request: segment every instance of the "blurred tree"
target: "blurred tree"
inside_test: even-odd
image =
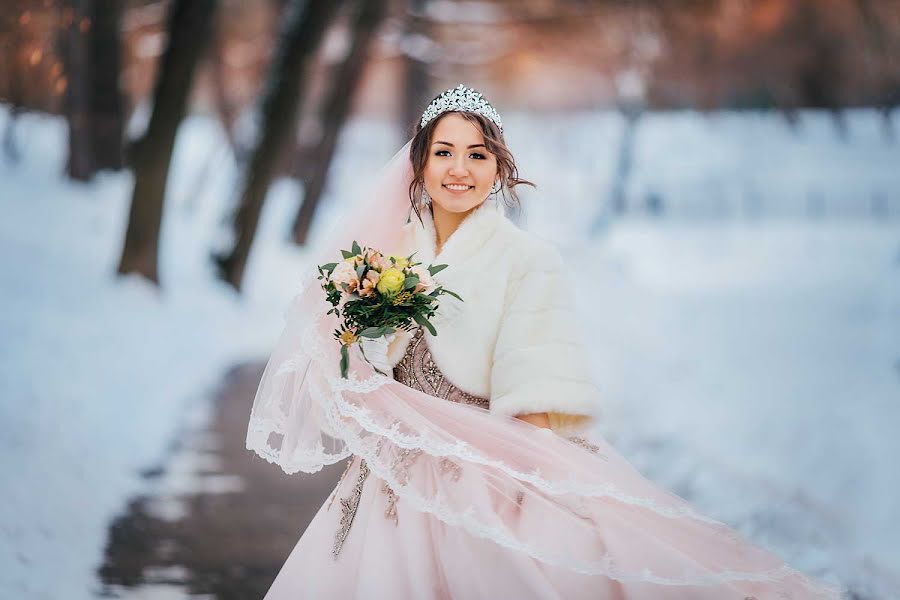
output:
[[[119,84],[121,65],[121,44],[120,40],[121,4],[118,0],[67,0],[67,9],[72,18],[66,18],[62,31],[67,81],[65,110],[69,126],[69,154],[66,173],[74,179],[87,181],[100,169],[122,169],[123,163],[124,106]]]
[[[69,129],[69,147],[66,171],[71,178],[78,180],[88,180],[95,172],[90,136],[89,109],[90,63],[88,52],[88,33],[81,31],[80,23],[90,12],[90,0],[68,0],[68,8],[76,17],[67,21],[62,31],[65,62],[68,84],[65,99],[65,107]]]
[[[218,268],[221,278],[239,290],[266,194],[285,143],[295,137],[297,117],[309,82],[309,73],[317,47],[341,3],[337,0],[293,0],[287,7],[284,22],[270,67],[260,106],[260,119],[261,127],[249,162],[244,173],[242,189],[238,205],[231,219],[234,233],[233,248],[227,253],[216,253],[212,257]]]
[[[293,235],[295,243],[304,244],[307,240],[313,218],[325,185],[339,135],[350,111],[353,99],[364,68],[371,41],[385,14],[387,0],[356,0],[351,28],[351,43],[346,55],[341,63],[335,67],[325,98],[322,119],[322,135],[310,152],[304,152],[303,199],[293,225]]]
[[[91,35],[90,53],[92,64],[91,79],[90,115],[92,130],[92,146],[96,169],[122,169],[124,160],[123,144],[124,134],[124,105],[119,83],[121,72],[121,41],[120,36],[122,3],[118,0],[93,0],[93,14],[91,18]]]
[[[241,144],[236,136],[234,128],[237,121],[240,108],[229,96],[226,72],[226,32],[224,28],[224,17],[220,14],[216,24],[212,43],[214,47],[210,57],[211,61],[211,77],[214,94],[215,107],[221,119],[223,128],[234,156],[238,163],[242,165],[245,161],[248,149],[245,144]]]
[[[432,98],[428,67],[430,46],[429,23],[426,13],[428,6],[428,0],[406,0],[408,6],[407,10],[406,29],[402,44],[405,61],[405,72],[402,119],[404,128],[411,128],[406,133],[408,138],[412,136],[416,122],[421,115],[422,108],[428,105]]]
[[[128,226],[123,250],[118,269],[119,274],[138,272],[158,284],[158,245],[168,172],[177,129],[184,116],[196,66],[209,38],[210,28],[218,0],[173,0],[170,6],[167,24],[167,45],[160,64],[156,81],[152,114],[146,131],[131,149],[135,180]]]
[[[879,107],[883,117],[882,122],[883,130],[887,138],[893,140],[895,135],[892,113],[900,103],[900,32],[891,27],[891,21],[882,17],[886,10],[884,4],[871,0],[856,0],[856,7],[863,24],[864,38],[868,42],[863,53],[864,75],[870,86],[875,89],[876,103]],[[900,11],[896,6],[893,9],[896,16]]]
[[[9,103],[9,114],[5,124],[2,139],[3,157],[11,163],[19,162],[20,154],[15,133],[16,122],[20,113],[25,105],[25,96],[22,84],[24,73],[20,62],[17,58],[21,51],[22,41],[21,29],[13,14],[0,14],[0,40],[5,41],[6,51],[0,54],[0,73],[6,92],[5,101]]]

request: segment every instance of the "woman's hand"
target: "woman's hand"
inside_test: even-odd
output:
[[[534,413],[518,415],[515,417],[538,427],[548,429],[550,428],[550,424],[549,415],[545,412],[540,413]]]

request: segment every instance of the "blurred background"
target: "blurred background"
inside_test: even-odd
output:
[[[17,0],[0,5],[0,596],[6,598],[260,598],[341,471],[289,477],[243,448],[247,417],[259,377],[308,257],[306,249],[341,205],[361,193],[383,163],[404,144],[431,97],[461,82],[481,90],[497,108],[522,175],[536,183],[509,217],[560,246],[569,263],[590,359],[604,396],[602,431],[643,473],[808,573],[846,585],[855,599],[900,598],[900,191],[900,3],[895,0],[121,0]]]

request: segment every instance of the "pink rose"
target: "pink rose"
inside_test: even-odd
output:
[[[362,297],[369,297],[374,295],[376,286],[380,278],[380,274],[376,271],[370,269],[361,282],[359,289],[359,295]]]
[[[426,268],[421,265],[415,265],[409,270],[420,278],[414,290],[417,293],[423,292],[427,294],[433,291],[437,286],[434,280]]]
[[[384,270],[387,266],[387,262],[385,258],[380,252],[375,252],[370,255],[368,260],[370,266],[380,272]]]

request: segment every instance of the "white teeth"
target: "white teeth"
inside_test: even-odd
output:
[[[464,185],[447,184],[444,186],[451,190],[458,191],[463,191],[468,190],[470,186]]]

